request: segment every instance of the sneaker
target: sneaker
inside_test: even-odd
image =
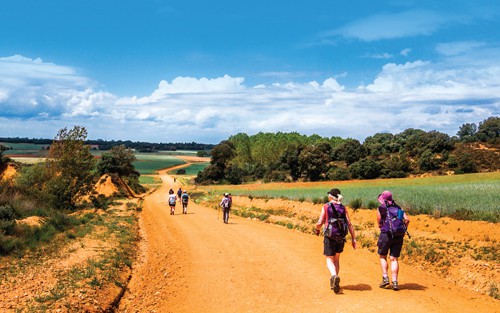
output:
[[[389,285],[389,281],[388,277],[384,277],[383,276],[382,281],[379,285],[380,288],[384,288]]]
[[[340,277],[335,275],[331,277],[330,282],[330,286],[333,291],[337,294],[340,292]]]
[[[392,288],[394,291],[398,291],[399,290],[398,283],[397,281],[393,281],[392,284]]]

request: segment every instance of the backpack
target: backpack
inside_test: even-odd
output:
[[[345,212],[345,208],[343,205],[339,205],[343,213],[339,213],[336,206],[332,203],[328,203],[328,206],[325,211],[327,221],[328,221],[327,225],[324,230],[324,235],[329,238],[344,241],[346,236],[348,232],[348,227],[347,220]],[[332,213],[333,211],[333,216],[329,216],[328,212],[331,207]]]
[[[176,201],[175,195],[170,195],[169,198],[169,205],[175,205]]]
[[[188,194],[184,194],[186,193],[182,194],[181,199],[182,199],[182,203],[188,203],[188,198],[189,198]]]
[[[386,213],[386,217],[380,230],[387,233],[393,237],[403,237],[406,232],[406,226],[404,223],[404,212],[393,200],[391,204],[385,203]]]
[[[222,207],[226,209],[230,208],[231,204],[231,202],[230,198],[226,197],[222,200]]]

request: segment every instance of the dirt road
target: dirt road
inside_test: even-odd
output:
[[[219,212],[190,202],[187,215],[181,214],[182,210],[178,203],[174,217],[169,215],[166,199],[169,187],[177,190],[180,186],[164,173],[161,175],[163,186],[145,199],[141,219],[143,241],[141,261],[134,267],[131,281],[117,311],[122,312],[329,312],[380,312],[392,309],[401,312],[500,312],[500,301],[453,286],[417,268],[402,267],[400,274],[400,292],[378,289],[380,277],[377,255],[363,250],[354,250],[348,244],[341,258],[341,294],[335,295],[329,288],[329,276],[322,253],[322,238],[305,234],[277,226],[232,216],[227,225],[223,223]]]

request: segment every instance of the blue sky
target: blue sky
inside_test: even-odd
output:
[[[123,0],[113,1],[18,0],[4,2],[0,11],[0,137],[19,137],[53,138],[59,129],[76,125],[86,126],[90,139],[116,139],[158,142],[196,142],[216,143],[238,132],[253,134],[258,132],[295,131],[308,135],[337,136],[363,139],[378,132],[398,133],[408,128],[440,131],[453,135],[463,123],[478,123],[486,118],[500,115],[500,2],[495,0],[341,1],[298,0],[291,3],[258,0],[246,2],[220,0],[202,1]]]

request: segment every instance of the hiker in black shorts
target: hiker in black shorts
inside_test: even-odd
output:
[[[339,275],[340,265],[340,255],[343,251],[347,232],[351,234],[352,245],[355,250],[357,246],[355,232],[350,222],[347,210],[342,204],[342,196],[339,189],[335,188],[328,191],[328,196],[329,202],[323,205],[321,213],[318,221],[316,224],[316,234],[320,235],[320,229],[324,226],[324,254],[326,257],[326,263],[331,275],[330,280],[330,288],[336,293],[340,293],[340,279]],[[338,234],[338,236],[328,236],[326,230],[329,225],[338,225],[339,230],[335,230]],[[339,223],[330,223],[329,221],[336,216],[337,220],[342,220],[342,225]]]
[[[399,222],[398,221],[387,219],[389,207],[396,206],[390,191],[385,191],[379,195],[378,200],[381,204],[377,211],[377,221],[381,232],[380,233],[377,245],[378,245],[378,251],[382,273],[382,281],[379,285],[380,288],[386,288],[389,284],[387,255],[390,251],[390,256],[392,280],[392,289],[396,291],[399,290],[398,281],[398,276],[399,266],[398,259],[402,250],[404,234],[391,234],[390,227],[391,229],[391,223]],[[406,232],[409,222],[407,214],[403,211],[403,216],[399,217],[405,225],[404,228]]]

